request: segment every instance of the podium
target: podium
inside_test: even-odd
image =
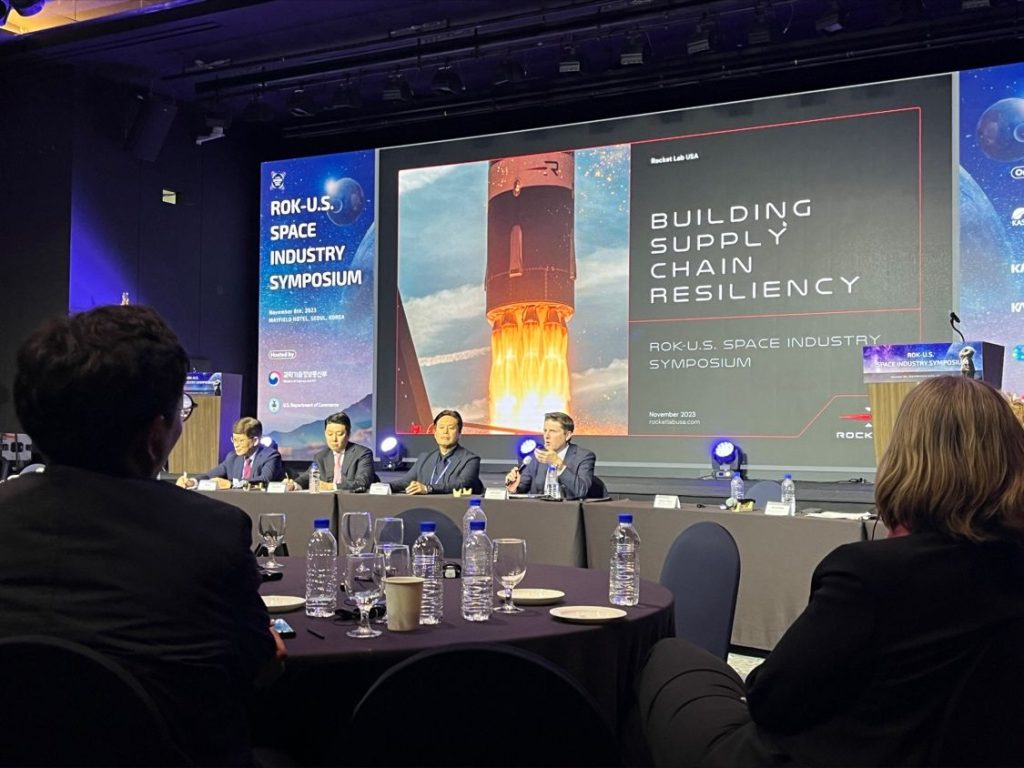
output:
[[[871,410],[876,466],[890,441],[897,414],[904,398],[922,380],[941,375],[966,375],[983,380],[997,388],[1001,388],[1004,347],[988,342],[971,341],[948,343],[924,343],[893,345],[873,345],[863,347],[863,372]]]
[[[231,449],[231,427],[240,416],[242,375],[237,374],[210,372],[191,372],[187,375],[185,390],[195,401],[196,407],[188,421],[184,424],[181,437],[169,455],[168,470],[173,473],[202,473],[217,465],[225,454]]]

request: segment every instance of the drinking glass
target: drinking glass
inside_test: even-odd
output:
[[[354,555],[362,553],[369,543],[369,538],[371,534],[371,521],[370,512],[344,512],[341,518],[340,531],[341,537],[350,554]]]
[[[514,605],[512,594],[513,588],[524,578],[526,571],[526,543],[524,539],[512,538],[495,538],[492,543],[493,565],[494,577],[500,581],[504,592],[504,604],[495,611],[500,613],[511,614],[522,612],[522,609]]]
[[[404,523],[401,518],[393,517],[380,517],[374,520],[373,527],[374,541],[376,545],[383,545],[388,544],[395,545],[403,543],[404,533]]]
[[[408,545],[402,544],[383,544],[377,543],[374,548],[374,552],[384,558],[384,573],[385,577],[400,576],[412,576],[410,549]],[[385,610],[381,615],[374,619],[375,623],[387,623],[386,600],[382,589],[382,593],[376,604],[384,606]]]
[[[347,632],[347,636],[357,638],[367,638],[379,636],[381,632],[369,627],[369,612],[375,601],[382,593],[382,581],[384,573],[384,557],[376,553],[357,553],[349,555],[346,559],[345,581],[346,593],[356,604],[360,615],[357,627]]]
[[[261,513],[259,517],[258,528],[264,544],[267,550],[267,559],[262,567],[268,570],[275,570],[285,567],[279,562],[275,559],[275,551],[284,540],[286,523],[286,515],[282,513]]]

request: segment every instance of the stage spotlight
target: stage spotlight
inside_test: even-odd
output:
[[[831,35],[840,32],[844,29],[845,19],[846,15],[845,10],[840,7],[838,2],[834,0],[830,4],[829,8],[817,18],[815,24],[817,32]]]
[[[636,32],[629,35],[621,51],[619,59],[622,66],[638,66],[643,65],[650,59],[651,49],[645,35]]]
[[[445,64],[436,71],[431,83],[431,89],[433,93],[441,95],[454,95],[459,94],[465,91],[465,86],[458,73],[451,65]]]
[[[713,443],[710,448],[710,455],[713,475],[717,478],[730,478],[736,473],[742,475],[742,467],[744,459],[744,455],[739,445],[728,439],[722,439]]]
[[[532,454],[539,446],[538,438],[533,437],[526,437],[519,441],[517,451],[519,464],[522,464],[524,459]]]
[[[559,74],[573,74],[580,73],[583,68],[583,64],[582,59],[574,45],[566,45],[563,49],[562,54],[559,60],[558,68]]]
[[[10,0],[0,0],[0,26],[6,25],[10,10],[11,12]]]
[[[687,42],[687,55],[693,55],[713,51],[716,45],[717,33],[717,24],[708,14],[704,14],[697,26],[695,32]]]
[[[271,448],[277,450],[278,446],[277,442],[271,437],[268,435],[263,435],[259,440],[259,444],[265,447]]]
[[[387,436],[379,443],[379,450],[381,458],[381,469],[387,471],[395,471],[399,469],[405,456],[405,449],[401,442],[394,436]]]
[[[32,16],[40,12],[44,6],[47,0],[10,0],[10,6],[15,12],[24,17]]]
[[[410,84],[399,74],[389,76],[382,92],[382,101],[407,101],[412,98],[413,92]]]

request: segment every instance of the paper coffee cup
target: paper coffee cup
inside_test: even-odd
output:
[[[418,628],[422,598],[424,579],[420,577],[410,576],[393,576],[384,578],[384,584],[387,612],[387,626],[390,631],[410,631]]]

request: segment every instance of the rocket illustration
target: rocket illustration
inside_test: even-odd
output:
[[[494,160],[490,163],[488,185],[488,255],[485,281],[487,318],[492,328],[492,359],[489,383],[490,425],[506,429],[537,430],[546,411],[569,411],[568,322],[575,310],[574,191],[574,157],[572,152],[555,152]]]

